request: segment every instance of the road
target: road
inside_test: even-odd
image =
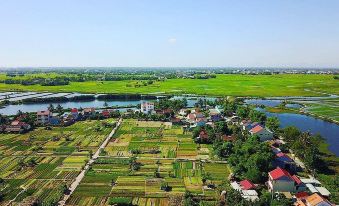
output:
[[[91,158],[85,166],[80,173],[75,179],[69,188],[69,194],[65,194],[62,200],[61,199],[58,203],[59,206],[64,206],[70,197],[78,186],[84,177],[86,172],[99,156],[101,149],[104,149],[107,145],[112,137],[113,136],[120,125],[122,121],[122,118],[120,118],[117,123],[116,126],[107,137],[98,149],[92,156]]]

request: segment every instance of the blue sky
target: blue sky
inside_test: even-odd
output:
[[[29,66],[98,66],[183,67],[197,66],[204,67],[339,67],[339,0],[331,0],[207,0],[102,0],[2,0],[0,4],[0,66],[4,67]]]

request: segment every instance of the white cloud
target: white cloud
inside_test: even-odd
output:
[[[169,38],[168,41],[170,44],[175,44],[177,40],[176,38]]]

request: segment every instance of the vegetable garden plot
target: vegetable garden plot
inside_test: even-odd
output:
[[[116,183],[113,187],[111,192],[111,196],[134,197],[143,197],[145,194],[145,185],[146,177],[142,176],[119,176],[116,182]]]
[[[219,179],[219,182],[227,179],[230,173],[229,169],[227,164],[215,163],[204,163],[203,166],[204,173],[209,173],[211,176],[213,181],[218,181]]]

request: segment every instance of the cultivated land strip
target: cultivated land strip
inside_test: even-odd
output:
[[[93,155],[92,157],[85,166],[80,173],[75,179],[69,188],[69,194],[64,195],[63,199],[60,201],[58,203],[59,206],[64,206],[70,197],[78,186],[83,178],[84,178],[86,172],[99,156],[101,149],[103,149],[105,148],[112,137],[113,136],[120,125],[122,121],[122,118],[120,118],[117,123],[116,125],[111,132],[104,141],[98,149]]]

